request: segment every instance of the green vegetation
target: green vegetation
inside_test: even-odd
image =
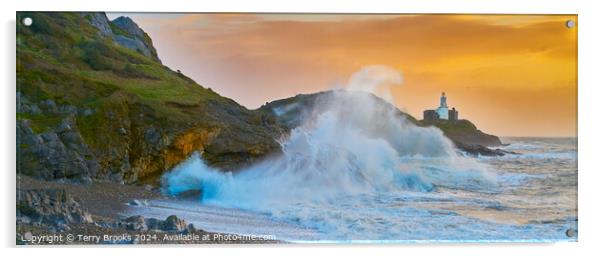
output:
[[[462,133],[473,132],[478,130],[476,126],[474,124],[467,120],[463,119],[464,120],[458,120],[455,122],[450,122],[446,120],[440,120],[434,125],[446,133]]]
[[[67,152],[59,159],[39,159],[27,151],[28,144],[18,144],[23,155],[18,155],[19,171],[28,175],[50,178],[55,176],[54,166],[62,166],[54,161],[67,161],[79,153],[87,159],[94,159],[100,166],[97,174],[93,165],[86,170],[68,170],[83,175],[92,174],[96,177],[111,178],[118,175],[128,182],[136,182],[148,177],[159,177],[160,173],[183,160],[194,150],[202,149],[208,163],[220,168],[232,170],[244,164],[249,163],[279,148],[278,143],[273,139],[281,134],[271,113],[248,110],[235,102],[199,85],[187,76],[162,65],[156,57],[155,47],[150,47],[151,56],[145,56],[140,50],[132,50],[115,43],[110,35],[102,34],[91,23],[93,14],[45,12],[26,13],[20,11],[17,18],[32,17],[33,25],[28,27],[19,22],[17,26],[17,88],[27,109],[37,109],[33,111],[19,112],[16,117],[18,121],[26,121],[36,134],[56,131],[62,122],[74,122],[68,139],[80,148],[88,148],[90,152]],[[131,37],[127,32],[109,22],[113,34]],[[152,46],[151,38],[144,34],[143,41]],[[77,135],[81,135],[84,145],[78,145]]]
[[[41,133],[53,128],[57,126],[61,121],[62,117],[58,115],[37,115],[21,113],[17,113],[16,120],[30,120],[32,127],[33,131],[37,133]]]
[[[88,21],[91,18],[74,13],[19,13],[19,19],[28,16],[35,21],[30,27],[17,23],[17,52],[18,56],[17,71],[17,89],[35,103],[50,98],[58,103],[94,108],[118,105],[126,98],[129,104],[140,103],[155,109],[155,113],[167,119],[184,119],[190,113],[183,113],[180,108],[168,104],[168,102],[178,102],[182,104],[197,105],[206,100],[225,101],[219,95],[200,86],[183,74],[175,72],[138,52],[130,50],[113,43],[110,38],[102,38]],[[18,118],[29,119],[35,127],[44,127],[44,119],[27,116],[22,116]],[[111,27],[116,34],[127,35],[126,32],[113,25]],[[91,127],[103,126],[98,120]],[[109,108],[105,111],[119,112],[119,109]],[[110,97],[118,93],[124,97]],[[84,135],[86,125],[82,125]],[[77,121],[82,124],[87,122]]]
[[[116,25],[112,23],[109,23],[110,27],[114,34],[121,35],[130,38],[132,38],[132,35],[130,35],[125,31]]]
[[[458,146],[462,147],[466,147],[466,145],[478,145],[486,147],[489,146],[497,146],[501,145],[500,139],[496,136],[487,134],[479,130],[473,123],[465,119],[464,119],[453,122],[446,120],[439,120],[433,125],[438,128],[451,140]],[[422,123],[421,123],[421,125],[427,125]]]

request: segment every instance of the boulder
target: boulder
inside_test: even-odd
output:
[[[145,218],[139,215],[136,215],[123,219],[115,225],[123,228],[130,231],[144,231],[167,232],[174,232],[178,233],[183,232],[193,232],[197,230],[192,224],[187,224],[185,220],[181,219],[174,215],[169,216],[165,220],[161,220],[156,218]]]
[[[163,227],[162,228],[163,222],[164,221],[154,218],[146,218],[145,221],[148,228],[150,230],[162,231]]]
[[[24,223],[45,224],[63,230],[71,224],[78,223],[93,223],[92,215],[85,209],[70,195],[63,189],[36,189],[20,190],[17,190],[17,220]]]
[[[134,231],[147,231],[148,229],[145,219],[141,216],[139,215],[135,215],[137,216],[132,216],[125,219],[125,227],[127,230]]]
[[[185,230],[186,230],[187,226],[186,222],[182,219],[181,219],[174,215],[170,215],[172,216],[167,217],[165,221],[163,223],[163,229],[164,231],[173,232],[181,232]]]

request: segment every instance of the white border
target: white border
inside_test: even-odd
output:
[[[82,1],[56,0],[44,3],[40,1],[24,0],[15,4],[18,10],[74,11],[86,10],[91,11],[146,12],[320,12],[324,13],[341,12],[384,13],[551,13],[577,13],[578,5],[569,1],[559,0],[535,0],[523,1],[519,4],[497,0],[482,1],[460,0],[424,0],[420,1],[394,0],[353,0],[337,1],[315,0],[293,1],[263,0],[238,0],[204,1],[177,0],[163,1],[134,0],[124,1],[94,1],[90,2]]]
[[[3,123],[0,141],[4,142],[0,155],[4,168],[0,170],[3,175],[1,186],[3,209],[0,213],[3,222],[0,226],[3,232],[0,241],[6,247],[14,247],[15,223],[14,219],[15,123],[15,10],[147,12],[319,12],[328,13],[347,12],[380,13],[511,13],[578,14],[579,44],[579,152],[579,243],[541,244],[473,244],[359,245],[331,245],[223,246],[184,246],[185,251],[176,253],[199,253],[209,255],[222,255],[228,253],[260,255],[279,255],[286,254],[299,255],[340,253],[347,255],[384,255],[388,254],[425,255],[564,255],[587,254],[598,251],[601,226],[600,198],[595,195],[601,195],[602,170],[599,166],[600,134],[602,130],[599,112],[602,108],[600,99],[602,82],[600,78],[601,43],[600,36],[602,11],[595,1],[537,0],[524,1],[418,0],[411,1],[391,0],[362,1],[358,0],[332,1],[237,0],[205,1],[179,0],[160,1],[142,0],[121,0],[83,1],[61,0],[43,1],[27,0],[4,1],[1,9],[3,34],[1,42],[3,51],[0,70],[4,79],[0,111]],[[173,248],[182,248],[182,246],[145,246],[141,248],[124,247],[116,248],[99,247],[95,250],[76,249],[72,250],[60,250],[60,254],[86,255],[127,254],[173,254]],[[37,250],[24,249],[9,249],[6,255],[48,253]],[[200,252],[192,250],[201,248]]]

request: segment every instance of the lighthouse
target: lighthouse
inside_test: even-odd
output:
[[[440,106],[436,109],[430,109],[423,111],[423,122],[426,124],[433,124],[438,122],[438,120],[446,120],[450,122],[450,123],[454,123],[458,121],[458,111],[454,108],[449,109],[445,92],[442,92],[440,99]]]
[[[449,110],[447,104],[445,92],[442,92],[442,94],[440,98],[440,105],[436,110],[437,113],[440,120],[441,119],[448,120],[448,116]]]

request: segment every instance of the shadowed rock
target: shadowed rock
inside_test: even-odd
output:
[[[161,220],[154,218],[145,218],[139,215],[135,215],[124,219],[116,224],[119,227],[123,227],[127,230],[134,231],[147,231],[151,230],[156,231],[177,233],[184,232],[191,232],[196,230],[193,224],[187,224],[185,220],[181,219],[174,215],[169,216],[165,220]]]
[[[80,223],[94,223],[91,214],[85,209],[71,196],[63,189],[31,189],[27,190],[17,190],[17,221],[32,224],[43,224],[53,226],[60,229],[67,229],[69,224]]]

